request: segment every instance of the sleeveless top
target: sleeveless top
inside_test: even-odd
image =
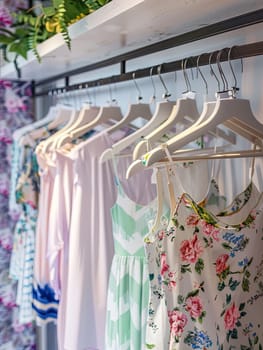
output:
[[[145,255],[143,239],[149,230],[148,223],[154,219],[156,210],[156,187],[150,183],[149,172],[136,176],[129,180],[125,180],[125,173],[130,160],[129,158],[120,158],[115,168],[117,197],[116,201],[111,211],[112,217],[112,223],[115,253],[112,263],[109,282],[107,306],[106,337],[106,342],[105,349],[110,350],[143,350],[145,342],[145,334],[148,304],[149,292],[148,270]]]
[[[170,213],[167,209],[167,202],[170,202],[170,207],[174,207],[174,196],[180,198],[185,187],[189,187],[191,191],[196,197],[201,199],[199,203],[200,206],[209,208],[209,210],[216,212],[225,208],[226,198],[219,195],[219,191],[218,186],[214,178],[215,169],[214,162],[210,171],[207,161],[199,161],[194,163],[184,164],[177,164],[174,166],[169,165],[164,169],[158,170],[156,175],[159,203],[159,210],[161,217],[156,226],[145,238],[145,248],[149,269],[150,291],[150,296],[147,325],[146,338],[146,343],[149,348],[154,344],[156,349],[164,349],[163,340],[168,337],[169,328],[169,324],[167,316],[166,302],[160,282],[160,262],[158,262],[159,248],[159,241],[162,241],[169,222]],[[194,176],[200,177],[201,170],[203,177],[212,176],[208,189],[207,185],[194,187],[191,183],[193,178],[188,176],[187,172]],[[167,181],[169,189],[166,194]],[[203,198],[203,194],[206,190],[206,194]]]
[[[263,256],[262,251],[263,229],[263,203],[262,196],[252,182],[233,202],[228,209],[216,215],[207,209],[196,203],[188,194],[184,193],[181,197],[167,229],[159,232],[152,240],[148,237],[145,246],[149,263],[151,285],[153,294],[161,301],[163,307],[156,310],[160,313],[157,323],[149,324],[155,337],[147,339],[146,348],[167,350],[208,349],[228,350],[233,349],[262,349],[263,343],[263,333],[262,329],[263,319],[262,309],[263,305]],[[149,308],[149,314],[156,311]]]

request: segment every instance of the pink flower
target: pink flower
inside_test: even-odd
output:
[[[199,220],[199,216],[196,214],[192,214],[188,216],[186,220],[187,225],[192,226],[196,226],[198,224]]]
[[[16,333],[20,333],[24,331],[25,329],[25,325],[21,324],[16,320],[12,325],[13,328]]]
[[[163,276],[165,272],[167,272],[169,268],[169,266],[166,262],[166,255],[167,254],[163,253],[161,255],[161,276]]]
[[[170,290],[176,287],[176,281],[172,280],[170,280],[168,284],[168,287]]]
[[[163,240],[163,239],[165,235],[165,231],[163,230],[162,230],[158,232],[158,238],[159,240]]]
[[[7,8],[3,7],[0,7],[0,26],[3,27],[10,27],[12,23],[12,18]]]
[[[0,86],[5,88],[6,87],[12,87],[12,83],[10,81],[6,80],[1,80],[0,78]]]
[[[226,312],[224,316],[224,320],[225,328],[228,330],[233,330],[237,321],[240,316],[239,310],[238,309],[235,305],[235,303],[234,302],[230,308],[226,310]]]
[[[196,262],[203,251],[202,247],[199,240],[198,239],[197,235],[195,234],[192,239],[188,240],[185,240],[181,242],[180,251],[180,256],[183,261],[192,263],[196,263]]]
[[[227,260],[228,262],[229,256],[227,254],[223,254],[219,256],[216,261],[216,273],[219,274],[220,274],[228,268],[228,265],[226,265]]]
[[[195,318],[195,319],[200,317],[202,313],[203,309],[203,307],[200,299],[198,296],[195,296],[187,298],[186,305],[185,309],[190,313],[191,318]]]
[[[203,234],[204,234],[213,238],[214,240],[219,241],[218,235],[220,231],[213,226],[213,225],[206,222],[206,221],[203,220],[201,221],[202,225],[202,230]]]
[[[181,312],[177,310],[172,310],[174,311],[168,311],[169,322],[170,324],[170,329],[173,336],[180,336],[183,332],[184,328],[187,323],[187,316]]]

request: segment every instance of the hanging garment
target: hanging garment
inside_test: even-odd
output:
[[[160,206],[169,205],[173,207],[185,191],[185,187],[190,189],[192,195],[199,199],[199,205],[208,208],[213,212],[217,212],[225,208],[226,197],[220,196],[218,186],[214,177],[217,177],[220,167],[220,163],[212,162],[211,169],[208,161],[197,161],[188,163],[179,163],[167,166],[162,170],[161,179],[157,180],[161,182],[161,191],[165,194],[162,201],[160,202]],[[146,336],[146,344],[154,344],[156,349],[160,349],[164,347],[164,339],[167,339],[169,332],[169,324],[167,316],[166,301],[163,294],[163,289],[160,283],[160,266],[157,262],[156,257],[159,253],[159,240],[161,242],[170,221],[170,212],[166,210],[167,214],[163,214],[158,226],[147,234],[144,240],[147,259],[149,265],[150,295]],[[203,182],[199,182],[197,187],[195,179],[199,179],[201,175]],[[211,180],[207,190],[207,184],[211,178]],[[175,282],[171,281],[171,285]]]
[[[41,154],[37,154],[38,160],[40,180],[40,190],[38,212],[39,212],[37,221],[36,234],[34,274],[33,291],[33,301],[32,305],[35,315],[37,324],[41,325],[48,322],[56,322],[58,305],[58,299],[50,284],[49,265],[47,259],[47,251],[48,229],[51,206],[51,202],[53,191],[55,172],[54,164],[50,158],[40,153]]]
[[[56,172],[53,193],[53,198],[56,203],[59,203],[54,211],[55,216],[50,224],[47,246],[47,254],[49,266],[51,284],[59,298],[57,321],[57,330],[58,350],[64,350],[65,328],[65,324],[67,301],[67,289],[68,267],[69,238],[72,203],[74,172],[73,165],[74,161],[67,153],[62,150],[58,150],[55,157],[56,167]]]
[[[75,147],[69,155],[73,159],[74,175],[74,182],[72,198],[72,213],[70,221],[67,296],[65,315],[64,348],[68,350],[85,349],[95,349],[104,350],[105,336],[106,298],[110,265],[113,255],[113,246],[110,215],[109,210],[113,203],[109,189],[113,187],[113,179],[112,170],[109,163],[100,164],[99,159],[102,152],[113,144],[113,140],[106,132],[102,131]],[[100,218],[103,213],[103,220]]]
[[[18,310],[16,303],[16,281],[9,278],[9,268],[13,239],[13,232],[17,217],[10,212],[8,207],[10,191],[10,179],[12,164],[11,150],[12,140],[12,133],[17,129],[32,122],[31,106],[32,100],[31,87],[29,83],[0,80],[0,109],[1,113],[0,128],[0,349],[32,350],[35,346],[35,329],[31,322],[24,325],[20,325]]]
[[[119,350],[126,349],[135,350],[144,349],[147,312],[149,293],[148,273],[143,244],[143,238],[149,230],[149,226],[153,223],[156,213],[156,186],[151,183],[151,170],[145,173],[137,175],[129,180],[125,180],[125,175],[130,159],[120,158],[115,170],[117,190],[117,199],[111,211],[112,215],[113,233],[115,250],[115,254],[112,262],[108,293],[107,308],[106,340],[105,350]]]
[[[167,230],[157,236],[155,242],[146,242],[146,248],[150,265],[150,276],[153,295],[159,292],[158,296],[162,301],[163,308],[156,323],[149,325],[158,337],[159,344],[148,338],[146,348],[169,350],[178,349],[249,349],[255,346],[261,348],[263,343],[262,318],[262,281],[262,269],[263,261],[262,250],[263,228],[263,205],[262,196],[251,183],[247,189],[236,198],[228,210],[216,216],[209,210],[200,206],[187,194],[182,195]],[[163,328],[158,326],[160,321],[164,321],[167,327],[164,334]]]

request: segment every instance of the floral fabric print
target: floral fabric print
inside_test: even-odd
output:
[[[262,251],[263,237],[263,197],[253,184],[237,197],[233,203],[241,203],[235,212],[228,209],[229,215],[224,212],[220,215],[216,216],[193,201],[190,196],[186,194],[182,195],[175,214],[171,220],[167,229],[163,230],[157,234],[154,241],[146,240],[145,246],[149,265],[149,273],[151,286],[150,315],[148,324],[146,349],[178,350],[197,349],[225,350],[236,349],[244,350],[257,349],[263,349],[263,255]],[[152,303],[157,294],[159,303]],[[168,333],[164,326],[168,327]]]
[[[21,326],[18,319],[19,314],[16,302],[16,294],[17,282],[9,278],[9,268],[11,253],[13,245],[13,233],[15,224],[14,217],[10,217],[8,205],[10,192],[9,193],[10,183],[11,161],[12,133],[17,129],[32,122],[31,105],[31,88],[30,84],[21,82],[15,82],[0,80],[0,349],[30,350],[35,349],[35,330],[31,322]],[[7,22],[8,17],[5,13],[0,11],[0,17]]]

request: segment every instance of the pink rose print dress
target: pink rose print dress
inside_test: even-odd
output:
[[[181,196],[167,229],[157,234],[152,241],[149,236],[145,244],[149,266],[149,274],[151,286],[151,300],[159,300],[159,303],[150,304],[148,324],[146,349],[178,350],[199,349],[228,350],[233,349],[246,350],[263,348],[263,249],[263,196],[258,191],[256,187],[251,183],[244,192],[237,196],[229,208],[217,215],[197,203],[186,193]]]

